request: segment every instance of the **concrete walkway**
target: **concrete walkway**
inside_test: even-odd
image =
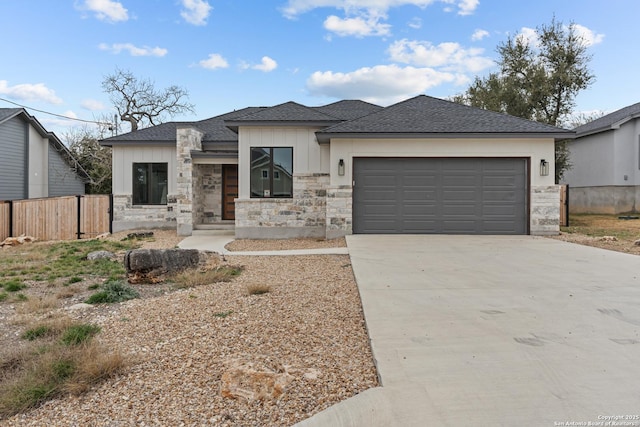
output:
[[[245,255],[254,256],[280,256],[303,255],[329,255],[334,254],[343,255],[348,254],[348,248],[344,247],[336,248],[324,248],[310,249],[288,250],[264,251],[228,251],[224,246],[234,240],[233,232],[229,232],[195,231],[192,236],[187,237],[178,244],[178,247],[184,249],[193,249],[214,251],[224,255],[245,256]]]
[[[380,236],[359,235],[346,237],[382,387],[366,391],[301,422],[298,426],[419,426],[500,425],[537,426],[605,424],[613,416],[629,416],[614,421],[631,423],[610,425],[640,425],[640,390],[640,257],[547,239],[527,236]]]

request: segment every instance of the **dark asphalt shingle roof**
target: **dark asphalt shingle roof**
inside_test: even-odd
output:
[[[339,122],[340,119],[313,108],[309,107],[291,101],[261,110],[241,117],[226,120],[232,124],[237,123],[249,123],[272,122],[294,122],[298,123],[319,122],[323,123],[332,122]]]
[[[21,108],[0,108],[0,123],[1,123],[10,118],[18,114],[24,110]]]
[[[567,133],[568,138],[573,132],[564,129],[499,113],[467,106],[425,95],[421,95],[393,105],[358,119],[341,123],[318,132],[316,134],[330,136],[336,134],[454,134],[460,133],[465,134],[518,134],[523,133],[552,134]]]
[[[596,133],[608,130],[610,130],[614,124],[624,120],[636,117],[640,117],[640,103],[637,103],[618,110],[578,127],[574,129],[578,137],[583,135]]]
[[[180,125],[191,125],[204,132],[203,142],[230,142],[237,141],[237,134],[225,126],[224,121],[228,119],[232,119],[256,112],[265,108],[263,107],[249,107],[199,121],[187,122],[169,122],[112,137],[102,140],[105,145],[116,142],[174,142],[176,139],[176,128]]]
[[[365,116],[380,110],[384,107],[358,100],[343,100],[322,106],[314,107],[313,108],[324,113],[342,120],[351,120]]]

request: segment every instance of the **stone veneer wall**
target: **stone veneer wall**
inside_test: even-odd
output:
[[[209,224],[217,222],[221,220],[222,210],[222,165],[216,164],[199,164],[194,166],[193,173],[194,203],[194,224]]]
[[[177,186],[176,207],[177,235],[187,236],[192,234],[194,218],[193,209],[193,164],[191,156],[191,151],[196,150],[202,150],[201,140],[204,134],[193,127],[187,126],[178,126],[177,131],[177,142],[176,146],[177,164]]]
[[[325,237],[326,229],[326,211],[327,189],[330,180],[328,174],[316,173],[312,174],[294,174],[293,181],[293,199],[274,198],[236,199],[235,208],[235,232],[236,238],[265,238]]]
[[[351,186],[345,185],[327,189],[326,204],[326,231],[325,238],[330,239],[340,237],[352,233],[352,221],[353,191]]]
[[[148,205],[144,206],[132,205],[132,195],[113,195],[113,215],[114,219],[113,224],[113,231],[115,232],[140,228],[176,228],[176,217],[175,213],[176,205],[176,195],[167,195],[167,205]]]
[[[536,186],[532,187],[530,201],[531,205],[530,212],[530,235],[548,235],[559,234],[560,230],[560,186],[556,185],[550,186]]]

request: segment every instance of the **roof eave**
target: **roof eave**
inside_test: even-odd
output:
[[[276,126],[289,127],[315,127],[324,128],[338,124],[343,122],[343,120],[338,120],[332,121],[279,121],[275,120],[263,121],[251,121],[247,120],[245,121],[231,120],[225,121],[225,126],[233,131],[237,133],[240,126],[267,126],[272,127]]]
[[[332,138],[376,139],[406,139],[425,138],[429,139],[436,138],[452,139],[457,138],[473,138],[477,139],[500,138],[553,138],[555,141],[575,138],[575,132],[571,131],[563,132],[528,132],[496,133],[466,133],[462,132],[452,133],[409,133],[364,133],[360,132],[346,133],[328,132],[318,131],[316,134],[317,141],[321,144],[328,144]]]
[[[116,146],[148,146],[152,145],[169,146],[175,146],[176,142],[175,140],[142,140],[138,141],[126,140],[118,140],[112,141],[107,139],[98,141],[101,146],[111,147]]]

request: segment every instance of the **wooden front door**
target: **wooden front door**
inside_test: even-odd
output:
[[[222,168],[223,192],[222,209],[222,220],[235,220],[235,204],[234,199],[238,197],[238,169],[237,165],[223,165]]]

